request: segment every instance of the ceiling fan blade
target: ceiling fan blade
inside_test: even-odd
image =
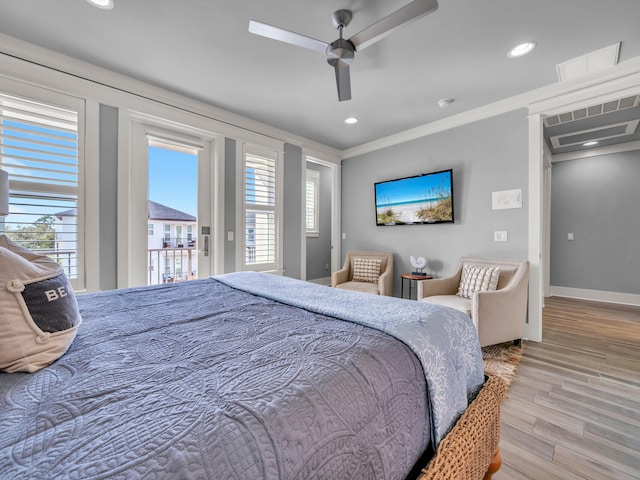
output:
[[[416,20],[434,11],[438,8],[438,4],[437,0],[415,0],[392,13],[386,17],[366,28],[349,39],[357,49],[355,50],[359,51],[384,38],[395,30]]]
[[[260,22],[250,20],[249,25],[249,32],[258,35],[283,42],[293,45],[325,53],[328,46],[328,43],[309,37]]]
[[[336,81],[338,93],[338,97],[339,101],[345,101],[351,99],[351,95],[350,74],[349,65],[343,62],[337,62],[334,67],[335,69]]]

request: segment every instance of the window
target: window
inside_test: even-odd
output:
[[[171,225],[169,224],[164,224],[164,241],[166,242],[170,242],[171,238]]]
[[[154,236],[154,224],[152,223],[148,223],[148,236]]]
[[[4,220],[4,229],[7,236],[24,247],[55,259],[62,267],[75,289],[84,288],[83,225],[82,216],[79,212],[81,185],[80,137],[79,132],[79,104],[77,100],[64,97],[65,103],[74,104],[74,108],[64,108],[6,94],[0,92],[0,167],[9,173],[10,189],[10,213]]]
[[[181,248],[184,246],[184,240],[182,237],[183,228],[182,225],[177,225],[175,226],[176,238],[176,242],[178,247]]]
[[[319,236],[319,171],[310,169],[306,169],[305,203],[306,234],[311,237],[315,236]]]
[[[243,221],[243,264],[245,269],[256,270],[271,270],[278,269],[279,255],[278,210],[278,183],[277,152],[245,146],[244,159],[244,183],[243,188],[244,198]]]

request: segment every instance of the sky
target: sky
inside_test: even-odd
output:
[[[397,203],[410,201],[414,201],[427,198],[427,193],[432,189],[437,192],[440,185],[447,187],[451,184],[446,180],[443,185],[441,180],[450,178],[450,172],[446,171],[435,174],[424,175],[395,180],[376,184],[376,202],[378,205],[382,204]]]
[[[149,186],[148,199],[197,217],[197,155],[189,154],[162,148],[149,146]]]

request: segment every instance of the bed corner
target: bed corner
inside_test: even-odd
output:
[[[499,449],[500,427],[500,410],[501,404],[506,394],[507,386],[503,380],[496,376],[489,376],[477,396],[456,423],[454,427],[440,443],[435,456],[422,471],[417,480],[490,480],[492,476],[500,467],[501,463]]]

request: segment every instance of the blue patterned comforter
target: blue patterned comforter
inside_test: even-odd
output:
[[[448,414],[438,411],[448,394],[430,383],[436,379],[459,379],[451,394],[464,390],[463,397],[473,393],[483,380],[470,380],[469,369],[482,371],[482,361],[472,368],[475,347],[466,353],[446,354],[446,348],[469,348],[460,337],[418,359],[413,351],[432,348],[427,341],[408,342],[406,336],[419,338],[420,334],[399,325],[402,316],[434,336],[468,336],[461,320],[447,319],[452,313],[416,307],[416,302],[370,297],[261,274],[230,274],[214,279],[77,296],[84,321],[72,346],[58,362],[34,374],[0,374],[0,478],[15,479],[279,479],[346,478],[403,479],[433,438],[437,441],[452,425],[443,425]],[[365,308],[381,318],[360,323],[355,311]],[[306,296],[312,304],[304,310],[296,307]],[[402,342],[379,330],[395,330]],[[344,312],[347,322],[332,317]],[[277,298],[291,296],[290,305]],[[452,376],[444,372],[452,368],[457,372]],[[463,411],[461,404],[452,411]]]

